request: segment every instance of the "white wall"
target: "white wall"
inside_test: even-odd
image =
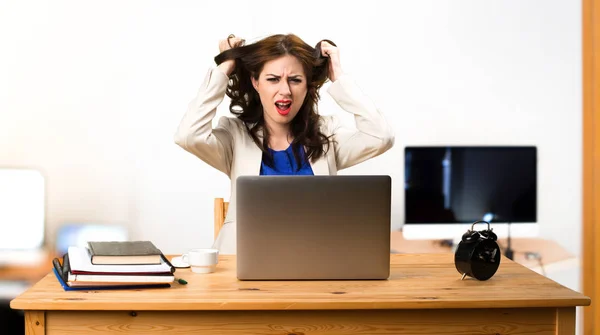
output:
[[[129,225],[134,238],[151,239],[169,254],[190,248],[212,244],[212,203],[214,196],[228,197],[228,179],[172,143],[173,132],[217,52],[217,42],[231,33],[247,38],[249,42],[273,33],[295,33],[312,45],[326,37],[340,45],[343,65],[386,114],[396,130],[396,146],[383,156],[343,172],[389,174],[394,178],[393,227],[399,229],[403,220],[403,147],[413,144],[516,144],[537,145],[539,157],[539,220],[543,237],[553,239],[574,254],[580,255],[581,189],[581,10],[579,1],[478,1],[368,1],[364,2],[328,1],[226,1],[25,1],[0,1],[0,165],[40,167],[48,177],[48,239],[53,239],[55,229],[65,222],[94,222]],[[343,113],[323,90],[322,113]],[[572,288],[579,289],[578,272],[574,271],[556,279]],[[224,103],[218,114],[226,115],[228,106]]]

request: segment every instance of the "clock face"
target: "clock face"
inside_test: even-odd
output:
[[[500,262],[501,253],[497,243],[492,240],[483,240],[475,245],[471,258],[473,275],[479,280],[486,280],[492,277],[498,269]]]

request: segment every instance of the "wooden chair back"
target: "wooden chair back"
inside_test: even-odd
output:
[[[228,208],[229,202],[225,202],[223,198],[215,198],[214,203],[214,239],[216,239],[224,223]]]

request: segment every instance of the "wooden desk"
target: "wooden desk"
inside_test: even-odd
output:
[[[52,268],[52,265],[50,253],[46,252],[40,252],[38,261],[36,254],[36,259],[33,261],[25,262],[25,264],[0,264],[0,308],[8,308],[8,301],[14,298],[29,287],[45,277]]]
[[[210,274],[193,274],[188,269],[176,271],[176,275],[188,280],[188,285],[175,284],[169,289],[122,291],[65,292],[51,273],[26,292],[11,302],[12,308],[25,310],[27,334],[119,334],[126,332],[133,334],[289,334],[304,335],[327,334],[516,334],[575,334],[575,306],[589,305],[591,300],[503,257],[499,271],[489,281],[483,282],[472,279],[460,280],[461,276],[455,269],[452,254],[409,255],[391,255],[391,279],[382,281],[238,281],[235,276],[235,256],[221,256],[217,272]]]
[[[0,280],[19,281],[25,281],[34,284],[47,275],[52,268],[52,260],[55,256],[49,252],[44,252],[40,261],[32,264],[20,265],[0,265]]]

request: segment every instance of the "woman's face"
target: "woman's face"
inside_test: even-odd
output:
[[[264,112],[265,121],[271,125],[277,124],[282,125],[286,125],[290,123],[301,108],[307,93],[307,83],[304,71],[302,65],[296,57],[288,55],[266,62],[262,70],[257,81],[252,77],[252,82],[260,97]]]

